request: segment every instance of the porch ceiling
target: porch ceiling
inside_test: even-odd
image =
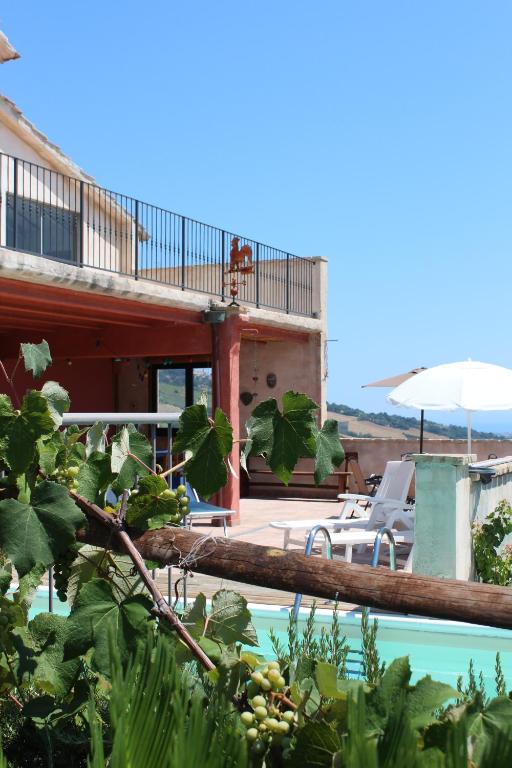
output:
[[[3,356],[17,355],[19,341],[40,341],[42,335],[46,336],[56,354],[69,355],[70,344],[76,340],[77,352],[83,356],[104,356],[126,354],[167,354],[173,329],[180,328],[180,332],[191,331],[200,338],[209,337],[209,329],[203,324],[200,312],[188,311],[166,306],[139,302],[120,297],[108,296],[1,278],[0,283],[0,344]],[[157,343],[156,339],[165,340]]]

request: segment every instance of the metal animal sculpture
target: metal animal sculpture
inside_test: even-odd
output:
[[[244,244],[241,248],[239,246],[240,238],[236,237],[233,237],[231,242],[230,261],[230,272],[235,272],[239,271],[250,272],[252,271],[252,249],[248,244]]]

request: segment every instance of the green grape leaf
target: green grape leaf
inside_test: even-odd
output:
[[[141,578],[133,566],[133,562],[129,556],[116,554],[102,548],[84,544],[80,549],[76,558],[71,566],[68,582],[67,595],[69,604],[73,605],[83,584],[90,582],[93,578],[102,577],[108,578],[111,585],[114,598],[120,604],[126,597],[138,594],[145,593],[145,588]]]
[[[104,453],[106,445],[106,433],[105,426],[102,422],[97,422],[87,430],[86,437],[86,457],[89,457],[92,453],[97,452]]]
[[[103,579],[93,579],[82,587],[74,603],[68,622],[68,632],[64,648],[64,662],[84,654],[93,648],[92,664],[97,671],[108,677],[111,669],[110,661],[111,649],[115,651],[123,663],[146,636],[151,617],[152,601],[141,595],[132,596],[120,603],[116,601],[111,585]]]
[[[469,735],[474,741],[474,751],[472,756],[475,765],[479,765],[482,757],[485,750],[490,748],[492,744],[500,734],[508,733],[510,739],[510,724],[512,720],[512,700],[504,696],[492,699],[489,703],[483,710],[473,714],[468,714],[467,718],[469,725]],[[488,766],[497,764],[489,762]]]
[[[180,509],[176,497],[160,496],[164,491],[170,490],[164,478],[152,475],[148,475],[139,481],[138,492],[131,495],[128,501],[126,516],[126,521],[130,526],[145,530],[160,528],[170,521],[172,515],[176,515]]]
[[[330,768],[333,764],[333,757],[342,747],[341,738],[334,728],[324,721],[312,721],[306,723],[303,727],[297,730],[295,738],[296,739],[293,754],[294,765],[301,766],[308,766],[308,768]]]
[[[0,394],[0,461],[5,460],[7,447],[9,442],[9,436],[16,417],[16,413],[12,406],[10,398],[4,394]]]
[[[35,454],[36,442],[44,435],[48,435],[54,432],[55,428],[54,420],[50,412],[47,399],[39,392],[33,390],[24,397],[20,413],[12,424],[9,433],[6,454],[6,459],[13,472],[20,474],[24,472],[32,462]]]
[[[207,615],[206,604],[206,598],[203,593],[199,593],[195,599],[193,604],[185,612],[183,618],[183,622],[193,637],[198,638],[203,635]]]
[[[339,467],[344,460],[345,454],[341,444],[339,436],[338,423],[333,419],[329,419],[324,422],[321,430],[315,432],[316,442],[315,470],[314,477],[316,485],[320,485],[326,477],[333,473],[335,467]]]
[[[220,590],[213,596],[211,611],[208,615],[205,636],[213,640],[219,641],[227,645],[235,643],[241,643],[245,645],[258,646],[257,632],[251,622],[251,614],[247,607],[247,601],[238,593],[226,590]]]
[[[413,728],[420,729],[425,727],[436,720],[435,710],[441,707],[447,700],[457,698],[459,694],[454,688],[447,684],[434,680],[428,675],[419,680],[410,691],[407,696],[406,702],[408,715],[411,720],[411,724]]]
[[[130,453],[139,458],[144,464],[151,466],[153,457],[151,445],[145,436],[137,430],[133,424],[129,424],[113,437],[111,449],[111,464],[112,472],[119,473],[114,485],[117,493],[121,494],[126,489],[131,489],[135,484],[137,477],[144,477],[150,472],[128,454]]]
[[[5,566],[0,567],[0,595],[5,595],[9,588],[11,583],[12,577],[12,570],[9,565]]]
[[[80,467],[77,479],[78,486],[77,492],[93,503],[103,506],[105,493],[116,476],[112,473],[110,457],[104,453],[94,452],[89,457],[85,463]]]
[[[281,413],[274,398],[262,402],[254,410],[246,425],[247,432],[250,443],[249,451],[251,455],[262,455],[266,460],[270,468],[286,486],[300,457],[314,457],[316,453],[316,438],[317,428],[314,414],[318,409],[317,404],[305,395],[289,391],[282,396],[283,409]]]
[[[37,441],[37,447],[39,455],[39,464],[42,471],[48,475],[52,474],[56,468],[57,464],[57,457],[61,454],[65,454],[65,446],[63,440],[63,433],[59,431],[55,431],[49,438],[42,438]]]
[[[18,587],[13,596],[13,601],[22,608],[26,616],[28,616],[28,612],[35,596],[38,587],[41,583],[46,571],[45,565],[36,565],[26,574],[19,579]]]
[[[64,645],[67,635],[67,619],[56,614],[40,613],[28,625],[29,633],[34,643],[35,651],[33,659],[37,664],[32,674],[32,679],[38,688],[50,694],[60,697],[65,697],[73,685],[82,663],[78,658],[63,662]]]
[[[62,423],[62,415],[69,410],[70,402],[69,396],[66,390],[57,383],[52,381],[48,381],[43,386],[41,390],[41,395],[47,399],[48,409],[54,421],[55,427],[60,427]]]
[[[365,688],[364,682],[360,680],[342,679],[338,679],[338,670],[336,666],[326,662],[318,661],[315,667],[315,677],[319,693],[323,696],[332,699],[346,700],[349,693],[356,693],[359,688]]]
[[[214,419],[209,421],[207,410],[204,405],[199,404],[185,408],[180,417],[180,427],[173,448],[173,453],[184,453],[189,450],[193,455],[188,460],[184,468],[187,478],[200,495],[206,499],[225,485],[227,481],[227,472],[225,460],[232,449],[233,441],[232,428],[222,409],[216,409]]]
[[[35,487],[30,504],[19,502],[13,499],[7,499],[0,502],[0,548],[16,569],[20,577],[28,573],[35,565],[48,566],[75,540],[75,532],[85,522],[85,518],[70,498],[66,489],[55,483],[44,481]]]
[[[40,344],[24,343],[21,344],[21,355],[24,361],[26,371],[31,371],[35,379],[39,378],[52,362],[49,346],[44,338]]]

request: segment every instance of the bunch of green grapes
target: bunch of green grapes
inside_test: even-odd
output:
[[[79,467],[75,465],[72,465],[68,467],[61,466],[51,473],[50,478],[56,482],[58,482],[71,490],[76,491],[78,487],[77,477],[79,473]]]
[[[75,542],[54,562],[53,569],[55,586],[57,590],[57,596],[62,602],[66,602],[67,598],[68,581],[71,574],[71,567],[78,554],[80,548],[79,544]]]
[[[281,674],[279,662],[269,662],[261,671],[256,671],[251,674],[251,682],[248,688],[248,694],[260,691],[249,699],[251,710],[244,711],[240,715],[242,722],[246,728],[246,739],[250,743],[252,752],[256,755],[263,755],[272,743],[280,743],[286,747],[290,732],[296,721],[296,715],[293,709],[285,709],[282,699],[275,695],[282,692],[285,686],[285,680]]]
[[[176,490],[166,489],[160,494],[160,498],[166,499],[164,498],[176,499],[177,503],[177,508],[176,512],[170,515],[170,522],[178,525],[189,512],[189,506],[190,500],[186,493],[186,487],[183,485],[179,485]]]

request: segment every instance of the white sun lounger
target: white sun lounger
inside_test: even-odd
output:
[[[391,527],[400,518],[401,514],[411,512],[413,508],[405,503],[414,470],[414,463],[410,461],[391,461],[386,464],[385,471],[380,485],[375,496],[368,496],[360,494],[339,494],[338,499],[343,502],[339,515],[328,518],[284,521],[275,521],[271,523],[271,527],[282,529],[284,533],[283,549],[287,549],[291,543],[303,545],[305,539],[291,539],[292,531],[303,530],[306,537],[310,529],[317,525],[321,525],[330,529],[339,530],[343,528],[356,528],[368,530],[376,530],[385,525]],[[366,510],[361,507],[359,502],[365,502],[370,509],[370,514],[364,514]],[[347,514],[357,512],[358,518],[349,518]]]

